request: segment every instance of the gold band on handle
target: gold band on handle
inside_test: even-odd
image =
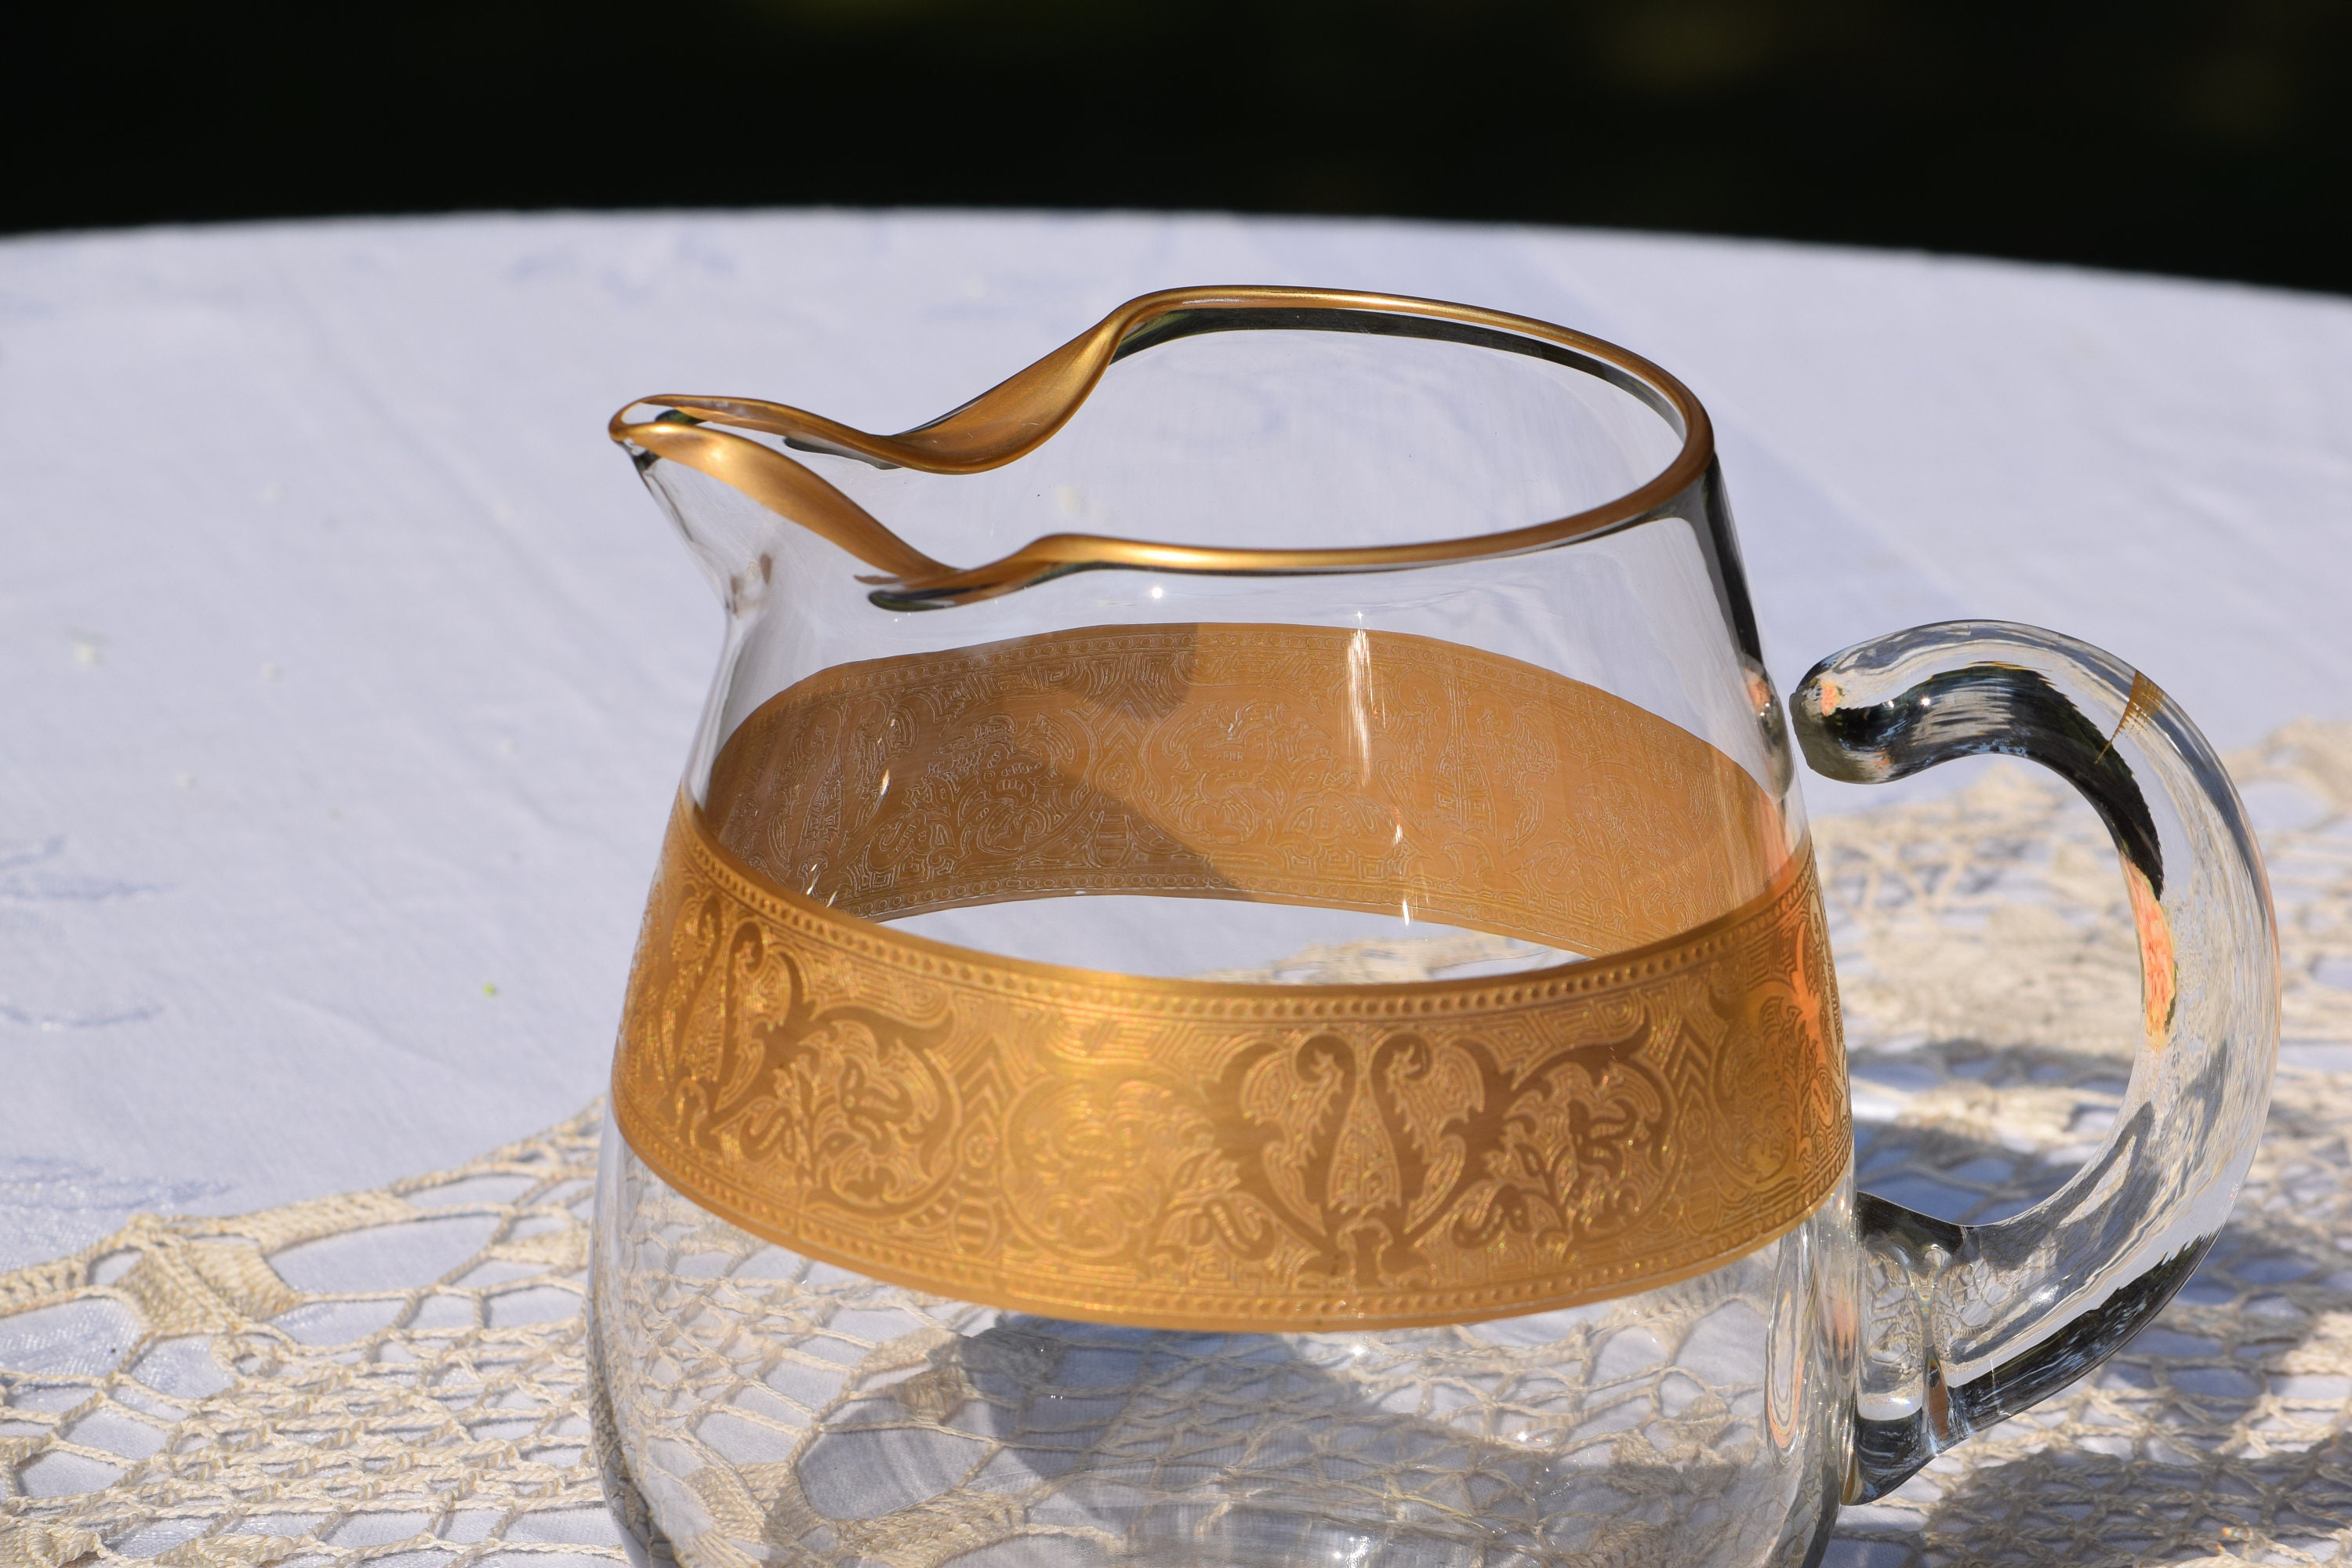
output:
[[[775,698],[738,729],[714,770],[708,811],[681,797],[647,913],[614,1073],[614,1114],[632,1148],[667,1182],[715,1214],[802,1253],[932,1293],[1061,1317],[1217,1331],[1467,1321],[1621,1295],[1712,1268],[1786,1231],[1830,1193],[1852,1149],[1837,1008],[1809,849],[1775,850],[1763,792],[1706,743],[1620,700],[1527,665],[1426,639],[1285,626],[1104,627],[830,670]],[[1155,892],[1387,909],[1396,888],[1422,889],[1432,918],[1612,955],[1498,979],[1381,985],[1291,986],[1149,979],[1033,963],[933,942],[858,917],[1075,891]],[[1430,790],[1441,776],[1493,786]]]

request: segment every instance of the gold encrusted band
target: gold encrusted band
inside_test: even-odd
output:
[[[647,913],[614,1074],[615,1117],[634,1150],[671,1184],[716,1214],[803,1253],[934,1293],[1063,1317],[1221,1331],[1472,1321],[1621,1295],[1714,1268],[1788,1229],[1828,1194],[1851,1153],[1836,1004],[1810,852],[1775,853],[1759,790],[1709,746],[1618,699],[1514,661],[1426,639],[1277,626],[1104,627],[830,670],[773,699],[736,731],[713,773],[708,812],[681,797]],[[1497,980],[1308,987],[1145,979],[1027,963],[932,942],[859,917],[1066,892],[1118,890],[1389,909],[1396,887],[1421,889],[1431,918],[1613,955]]]

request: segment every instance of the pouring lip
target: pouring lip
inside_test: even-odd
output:
[[[890,610],[942,608],[998,595],[1079,571],[1124,569],[1221,575],[1299,575],[1390,571],[1519,555],[1618,531],[1676,512],[1710,475],[1716,458],[1712,423],[1700,401],[1681,381],[1646,358],[1601,338],[1533,318],[1444,300],[1325,288],[1253,285],[1177,288],[1139,296],[1020,373],[938,418],[893,436],[876,435],[793,406],[759,399],[664,394],[634,400],[614,415],[607,433],[635,456],[676,459],[734,487],[778,515],[812,529],[873,567],[871,602]],[[1342,331],[1458,342],[1559,363],[1612,384],[1657,413],[1682,437],[1679,450],[1651,479],[1605,502],[1562,517],[1485,534],[1376,546],[1296,548],[1189,545],[1085,533],[1047,533],[984,565],[960,569],[925,557],[822,477],[782,451],[722,427],[781,437],[788,447],[947,476],[982,472],[1013,462],[1043,446],[1068,422],[1117,360],[1180,337],[1236,329]],[[629,417],[646,406],[667,411],[645,421]]]

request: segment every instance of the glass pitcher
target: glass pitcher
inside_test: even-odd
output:
[[[1954,1226],[1857,1194],[1836,992],[1785,714],[1764,666],[1705,410],[1658,366],[1571,330],[1458,304],[1306,289],[1225,288],[1151,294],[950,415],[888,437],[761,400],[663,395],[625,408],[612,426],[721,596],[726,638],[650,899],[620,1035],[597,1210],[593,1308],[599,1443],[609,1489],[643,1551],[688,1563],[852,1565],[1808,1563],[1843,1502],[1881,1496],[1937,1454],[2096,1365],[2162,1307],[2221,1228],[2262,1127],[2276,1046],[2276,952],[2264,875],[2230,783],[2195,727],[2147,678],[2083,643],[2022,626],[1965,622],[1895,633],[1817,665],[1790,703],[1798,746],[1820,772],[1874,782],[1988,750],[2030,757],[2074,782],[2111,827],[2141,942],[2144,1044],[2105,1151],[2039,1207],[1995,1225]]]

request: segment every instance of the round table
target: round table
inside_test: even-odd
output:
[[[2297,717],[2352,717],[2352,300],[1925,256],[1573,231],[1237,218],[814,213],[348,222],[53,237],[0,242],[0,402],[16,455],[0,484],[0,689],[8,694],[0,782],[0,1271],[87,1247],[140,1211],[237,1214],[446,1166],[559,1121],[600,1090],[647,876],[719,637],[716,607],[603,427],[625,399],[663,390],[766,395],[881,430],[919,424],[1056,346],[1129,296],[1190,282],[1298,282],[1462,300],[1567,323],[1633,347],[1686,380],[1715,414],[1769,658],[1784,690],[1818,657],[1898,626],[1969,616],[2054,626],[2139,664],[2230,748]],[[1880,797],[1807,780],[1817,815]]]
[[[717,611],[603,426],[624,399],[667,389],[762,395],[887,430],[940,413],[1144,290],[1198,281],[1299,281],[1470,300],[1573,325],[1633,347],[1690,382],[1716,416],[1769,658],[1784,689],[1823,654],[1897,626],[1968,615],[2054,626],[2142,665],[2228,747],[2296,715],[2352,718],[2352,301],[1924,256],[1633,236],[1384,223],[833,213],[353,222],[57,237],[0,243],[0,402],[16,455],[0,484],[0,689],[9,693],[0,773],[0,1267],[70,1250],[141,1207],[229,1213],[446,1163],[558,1120],[599,1085],[656,842],[717,643]],[[1817,811],[1843,793],[1809,779]]]

